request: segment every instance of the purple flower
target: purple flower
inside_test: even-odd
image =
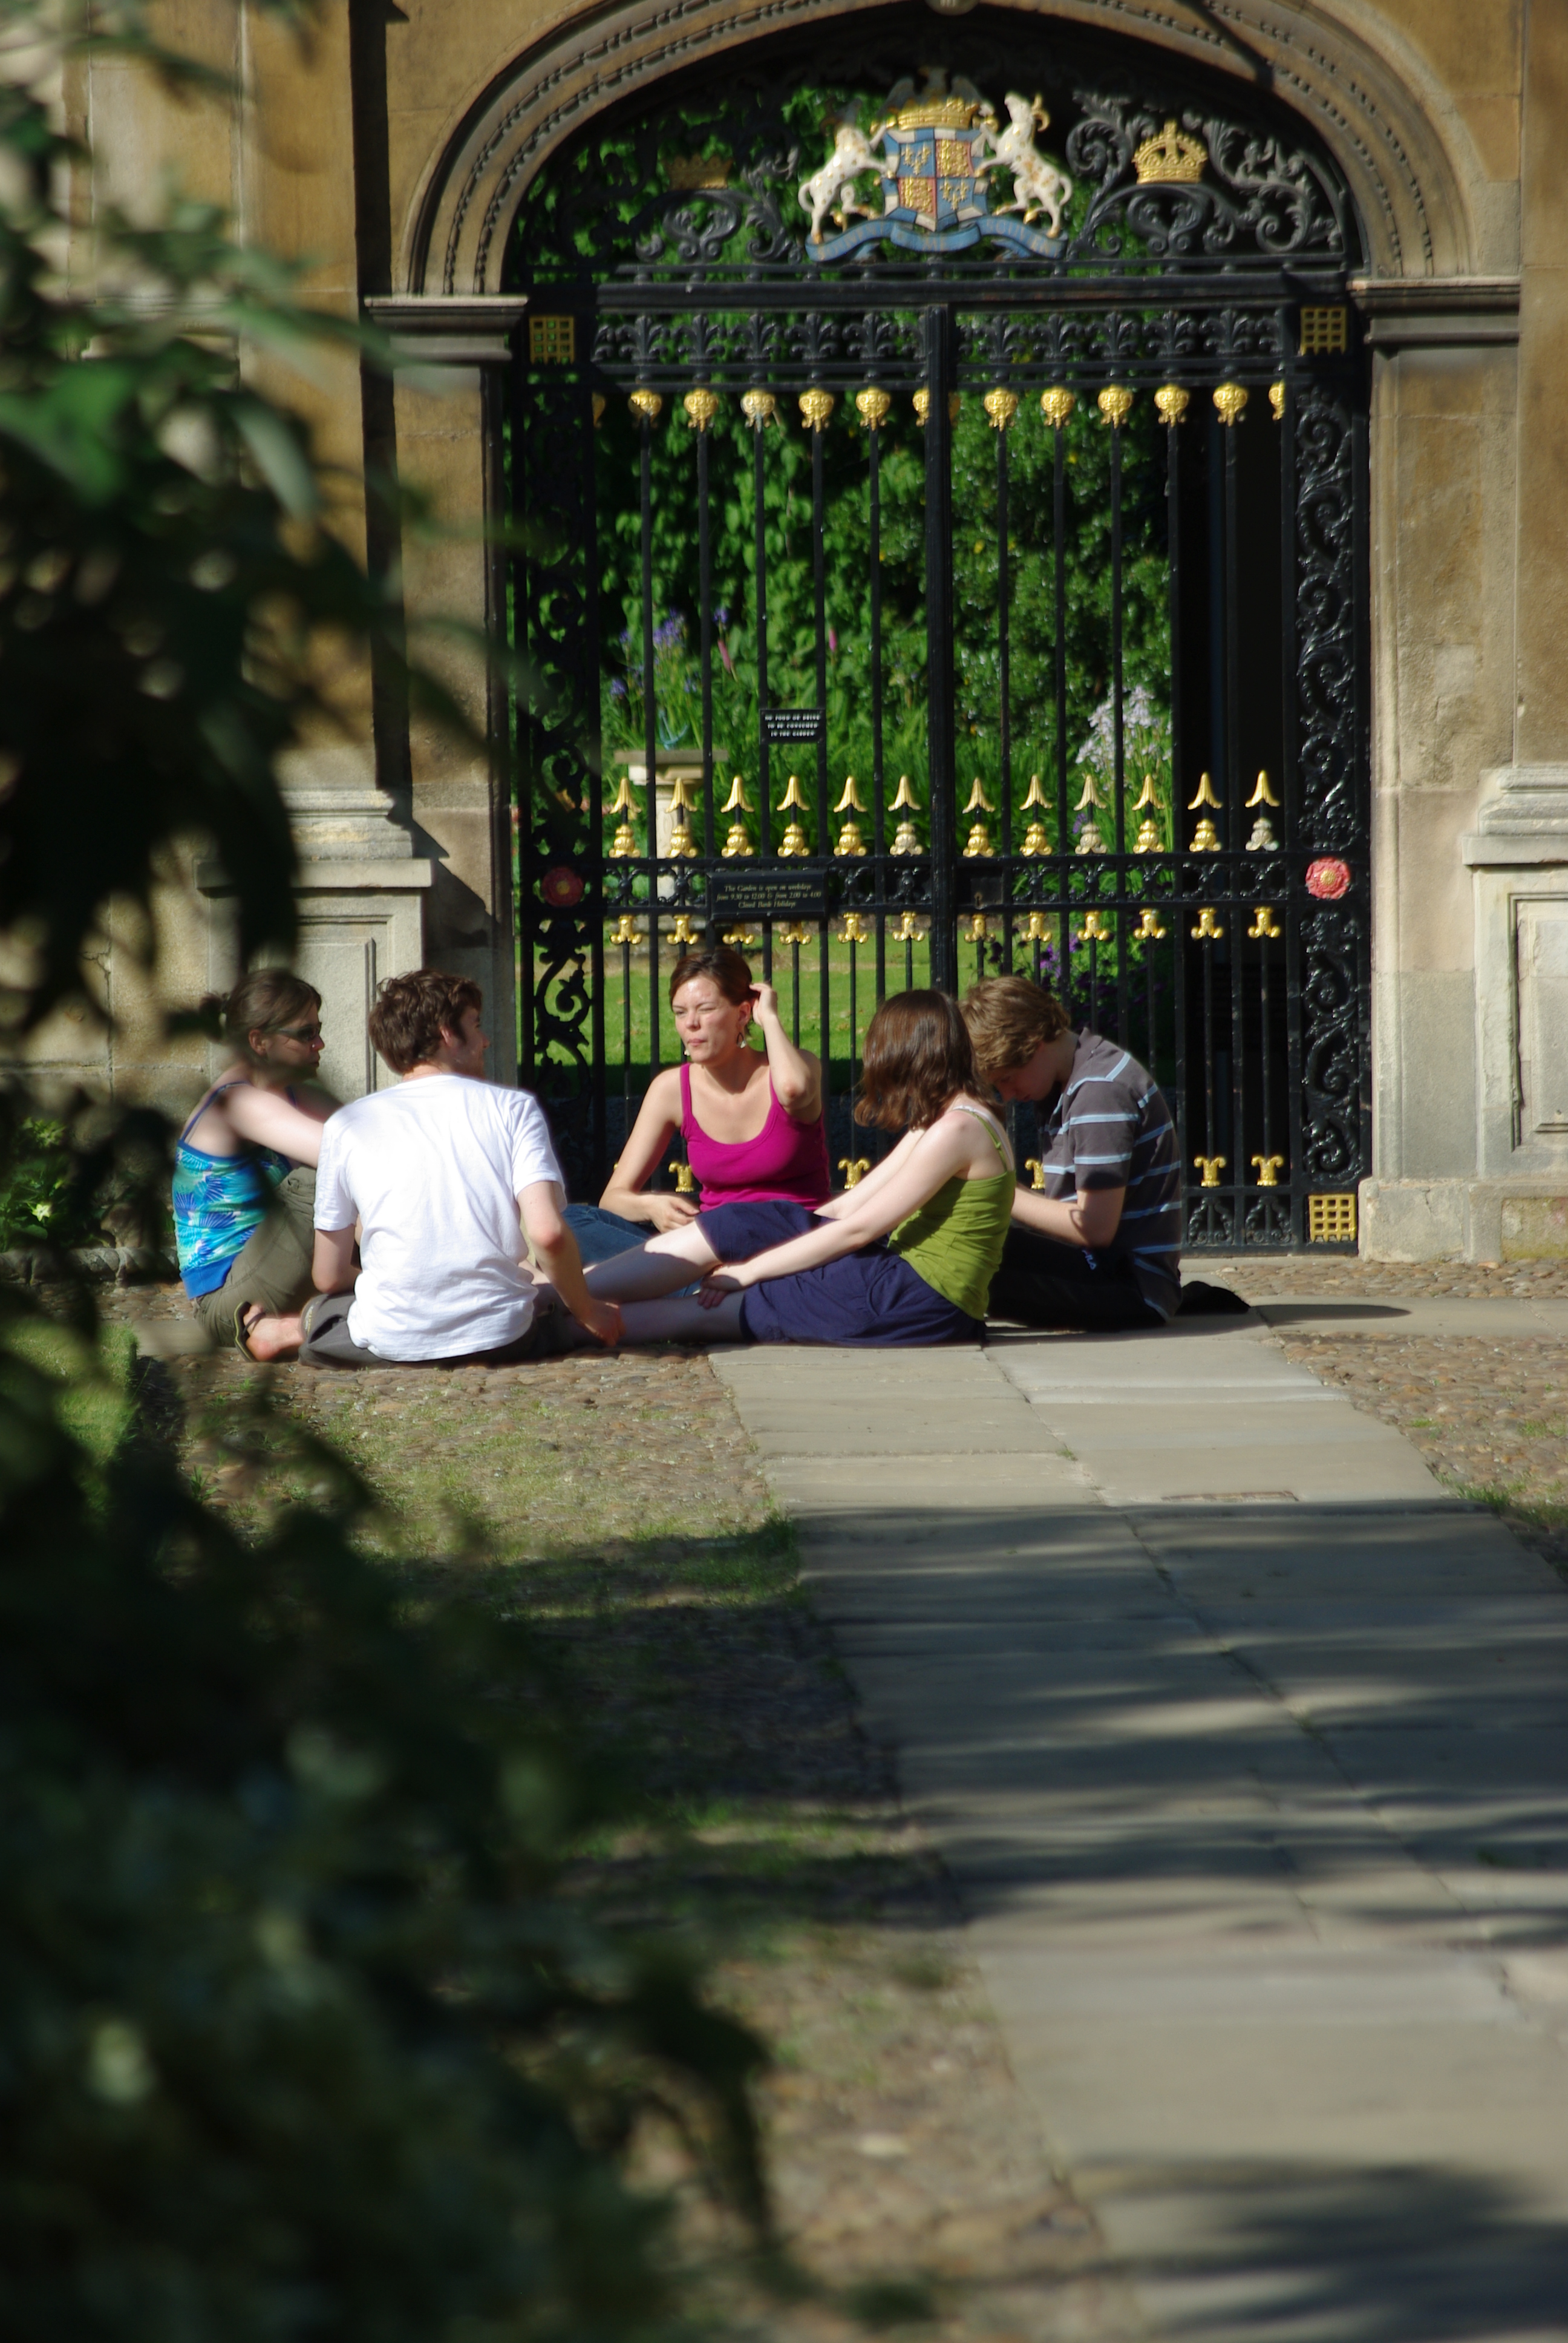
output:
[[[618,678],[611,680],[610,692],[611,698],[618,700],[624,699],[627,696],[627,685],[621,679]]]
[[[729,622],[729,614],[726,607],[720,606],[714,610],[713,617],[714,624],[722,628],[727,628]]]

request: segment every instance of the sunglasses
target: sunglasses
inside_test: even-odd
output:
[[[292,1028],[274,1029],[278,1037],[303,1042],[322,1041],[322,1028],[318,1022],[308,1025]]]

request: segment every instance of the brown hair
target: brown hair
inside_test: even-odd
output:
[[[707,976],[716,983],[724,998],[738,1006],[746,1005],[753,987],[749,966],[739,951],[726,943],[687,952],[674,966],[669,980],[669,997],[672,1006],[678,989],[694,980]]]
[[[283,1031],[303,1016],[313,1012],[319,1018],[321,996],[314,987],[288,969],[271,967],[250,971],[226,995],[207,995],[200,1005],[204,1013],[216,1013],[221,1020],[222,1035],[226,1043],[243,1056],[251,1057],[248,1037],[256,1030],[267,1034]]]
[[[432,970],[421,970],[388,978],[380,984],[368,1018],[368,1034],[373,1046],[395,1073],[405,1075],[418,1064],[433,1060],[440,1049],[443,1031],[457,1034],[467,1009],[482,1010],[482,992],[474,980]]]
[[[976,982],[965,996],[961,1011],[972,1041],[977,1071],[989,1081],[1003,1071],[1028,1064],[1040,1047],[1070,1030],[1070,1019],[1063,1005],[1048,990],[1022,976],[1008,975]]]
[[[955,1093],[976,1090],[976,1071],[971,1042],[957,1002],[938,990],[911,990],[887,999],[871,1018],[865,1040],[860,1095],[854,1109],[855,1121],[885,1129],[926,1128],[938,1120]]]

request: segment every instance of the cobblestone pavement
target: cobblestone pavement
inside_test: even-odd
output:
[[[370,1538],[389,1558],[444,1554],[449,1576],[531,1613],[573,1669],[589,1735],[632,1760],[668,1828],[628,1832],[582,1864],[581,1890],[636,1916],[696,1926],[723,1948],[714,1989],[774,2046],[761,2108],[780,2229],[810,2290],[777,2302],[736,2276],[720,2278],[716,2311],[733,2330],[776,2343],[842,2343],[915,2317],[934,2343],[1131,2343],[1141,2330],[1091,2217],[1053,2174],[1033,2116],[1016,2085],[940,1865],[901,1812],[888,1755],[867,1739],[829,1638],[798,1594],[793,1560],[729,1396],[704,1356],[672,1352],[588,1355],[508,1370],[323,1372],[256,1369],[235,1355],[177,1360],[162,1371],[185,1424],[186,1454],[210,1495],[242,1520],[286,1493],[309,1495],[320,1463],[288,1456],[288,1423],[331,1444],[385,1502]],[[112,1297],[108,1315],[166,1320],[185,1314],[176,1292],[141,1287]],[[649,2176],[678,2186],[678,2167],[654,2147]],[[709,2215],[692,2202],[691,2242],[715,2242]],[[263,1398],[285,1413],[256,1419]]]

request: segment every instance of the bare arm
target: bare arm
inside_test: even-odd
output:
[[[563,1303],[587,1330],[608,1346],[621,1339],[620,1312],[616,1303],[595,1299],[587,1287],[577,1240],[563,1218],[564,1196],[556,1182],[540,1181],[526,1184],[518,1199],[522,1225],[529,1246]]]
[[[974,1158],[973,1132],[961,1127],[968,1119],[950,1113],[917,1137],[917,1142],[895,1172],[863,1204],[859,1199],[870,1182],[862,1182],[849,1200],[857,1209],[838,1218],[821,1218],[814,1230],[739,1265],[722,1265],[712,1272],[709,1290],[715,1302],[725,1292],[817,1266],[856,1251],[883,1235],[929,1201],[950,1178],[970,1172]]]
[[[1113,1240],[1120,1223],[1126,1192],[1125,1188],[1095,1188],[1063,1200],[1053,1200],[1021,1186],[1015,1194],[1011,1217],[1018,1223],[1050,1237],[1090,1250],[1102,1249]]]
[[[331,1293],[351,1291],[355,1285],[357,1274],[353,1259],[355,1244],[355,1224],[340,1230],[316,1230],[312,1267],[313,1282],[319,1292]]]
[[[601,1208],[626,1218],[651,1223],[658,1232],[678,1228],[695,1218],[699,1208],[697,1197],[647,1192],[647,1182],[657,1171],[679,1121],[679,1069],[669,1069],[656,1077],[644,1098],[630,1135],[599,1201]]]
[[[907,1132],[887,1157],[869,1172],[864,1175],[854,1189],[846,1191],[818,1209],[819,1217],[840,1219],[859,1210],[876,1197],[919,1143],[922,1134],[915,1130]]]
[[[227,1092],[220,1102],[226,1120],[239,1138],[271,1150],[311,1169],[317,1166],[326,1116],[293,1105],[278,1094],[245,1083]]]
[[[799,1048],[786,1033],[779,1015],[778,990],[765,982],[755,987],[757,1021],[762,1028],[771,1084],[776,1099],[792,1119],[806,1123],[813,1122],[821,1111],[822,1090],[820,1063],[814,1055]]]

